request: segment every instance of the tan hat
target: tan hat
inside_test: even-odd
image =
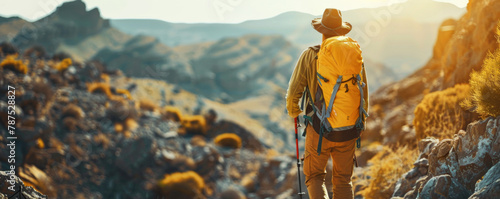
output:
[[[340,10],[331,8],[326,8],[322,17],[323,18],[316,18],[312,20],[312,25],[314,29],[323,34],[326,36],[333,36],[344,35],[350,32],[352,28],[352,26],[350,23],[342,21],[342,15]]]

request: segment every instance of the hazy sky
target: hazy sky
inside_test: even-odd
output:
[[[332,7],[344,10],[354,9],[364,7],[375,7],[387,5],[406,0],[174,0],[83,0],[87,5],[87,9],[98,7],[105,18],[120,19],[142,18],[153,19],[158,19],[173,22],[183,22],[190,23],[205,22],[236,23],[248,20],[267,18],[289,11],[297,11],[304,12],[316,15],[321,15],[325,7]],[[0,16],[20,16],[25,19],[32,21],[51,13],[58,5],[70,0],[0,0]],[[438,0],[451,3],[464,8],[467,4],[467,0]],[[428,1],[426,0],[414,0],[417,1]]]

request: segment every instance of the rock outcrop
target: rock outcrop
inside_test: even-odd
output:
[[[419,145],[420,157],[414,164],[414,168],[402,176],[397,185],[393,197],[404,197],[405,199],[418,198],[497,198],[500,194],[498,187],[500,182],[500,174],[499,170],[500,154],[499,150],[500,146],[500,117],[483,120],[469,124],[466,131],[461,131],[456,134],[453,139],[445,139],[440,141],[431,138],[420,140]]]
[[[42,44],[48,51],[53,52],[61,45],[61,39],[80,39],[99,32],[110,27],[108,20],[102,18],[98,9],[97,8],[87,11],[85,3],[79,0],[73,1],[64,3],[56,9],[56,11],[49,15],[31,24],[13,39],[13,43],[17,46],[24,49],[35,44]],[[59,38],[56,40],[52,38]]]
[[[493,52],[498,46],[495,36],[500,14],[500,1],[474,0],[469,2],[467,8],[468,12],[457,21],[452,19],[444,21],[439,29],[438,38],[434,48],[432,57],[425,66],[406,78],[396,83],[384,86],[371,96],[370,100],[371,106],[370,112],[371,117],[367,121],[367,131],[363,134],[368,140],[381,141],[385,144],[406,143],[414,143],[415,137],[415,132],[413,128],[414,111],[416,106],[423,98],[426,93],[446,89],[460,83],[468,83],[471,72],[480,68],[488,52]]]

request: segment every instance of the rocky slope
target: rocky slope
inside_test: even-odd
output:
[[[413,127],[414,111],[416,106],[426,93],[442,90],[460,83],[467,83],[472,70],[479,70],[488,52],[493,52],[498,46],[495,33],[500,15],[500,2],[487,0],[469,1],[466,14],[457,21],[450,19],[441,24],[432,57],[425,66],[403,80],[384,86],[371,96],[371,115],[367,125],[369,127],[363,137],[371,141],[381,141],[385,144],[405,143],[414,144],[415,134]]]
[[[490,118],[469,124],[466,131],[462,130],[455,135],[453,139],[445,139],[440,141],[432,138],[424,139],[419,142],[418,147],[420,154],[418,160],[415,161],[414,168],[402,176],[402,178],[397,183],[393,198],[403,198],[407,199],[422,198],[499,198],[500,196],[500,156],[500,117],[495,118]]]
[[[199,100],[209,101],[167,84],[162,90],[156,87],[149,86],[152,93],[164,93],[163,99],[147,101],[152,97],[145,89],[136,89],[142,86],[146,87],[153,83],[125,77],[118,71],[108,70],[98,62],[74,63],[64,68],[57,69],[60,63],[54,60],[37,60],[25,57],[32,60],[27,65],[29,71],[25,74],[19,70],[7,67],[0,68],[0,96],[1,142],[0,163],[3,171],[9,167],[8,160],[6,123],[7,99],[5,88],[9,85],[16,86],[16,132],[19,137],[16,153],[17,174],[27,187],[31,186],[50,198],[103,198],[116,197],[139,198],[152,198],[161,197],[163,193],[159,183],[164,175],[178,172],[195,171],[205,183],[199,193],[202,198],[218,198],[229,189],[242,193],[248,198],[282,198],[290,196],[296,192],[294,161],[291,156],[281,155],[263,144],[245,127],[221,118],[217,119],[217,110],[207,112],[203,103],[195,103]],[[215,136],[232,131],[241,138],[241,148],[235,149],[225,147],[215,144]],[[166,116],[162,102],[182,110],[181,115],[186,118],[180,121]],[[205,124],[189,117],[197,114],[205,114]],[[26,192],[36,198],[44,197],[28,188]],[[2,186],[1,194],[13,195]],[[0,184],[5,184],[5,178],[1,178]]]

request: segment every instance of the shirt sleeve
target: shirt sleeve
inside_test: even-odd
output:
[[[314,51],[308,48],[308,49],[304,51],[298,61],[290,79],[289,85],[287,90],[286,99],[286,106],[288,114],[291,118],[296,118],[301,112],[299,105],[299,101],[302,96],[308,81],[307,80],[306,72],[308,71],[308,67],[312,66],[311,62],[314,58]]]

